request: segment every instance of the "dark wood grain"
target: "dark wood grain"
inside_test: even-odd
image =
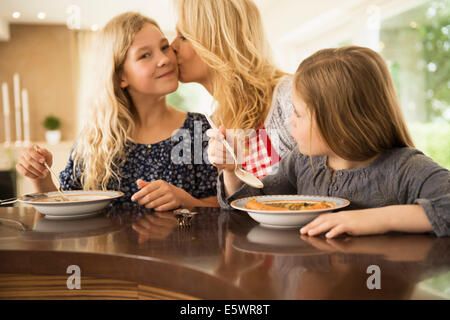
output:
[[[450,238],[437,238],[431,234],[391,234],[362,237],[342,237],[331,241],[320,237],[300,236],[298,229],[268,229],[260,226],[245,213],[214,208],[198,208],[189,228],[180,228],[173,212],[157,213],[141,209],[114,208],[92,218],[69,221],[50,221],[30,207],[0,208],[0,218],[15,219],[26,226],[27,231],[21,231],[12,225],[0,225],[0,299],[7,299],[257,299],[421,299],[446,297],[439,293],[426,290],[429,279],[448,276],[450,268]],[[65,272],[70,264],[80,266],[82,290],[68,290],[64,283],[70,275]],[[379,266],[381,273],[381,289],[368,289],[366,282],[370,275],[366,269],[371,265]]]

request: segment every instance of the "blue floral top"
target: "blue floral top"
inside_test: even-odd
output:
[[[139,190],[136,181],[140,179],[147,181],[163,180],[186,191],[194,197],[199,199],[217,195],[216,185],[217,181],[217,169],[210,164],[208,160],[206,150],[209,139],[205,133],[210,127],[205,117],[197,113],[188,113],[183,126],[173,133],[172,137],[154,144],[141,144],[128,142],[125,148],[127,156],[126,161],[120,169],[121,180],[119,185],[116,181],[109,181],[108,190],[118,190],[124,192],[125,196],[116,200],[114,204],[132,204],[131,196]],[[77,190],[82,189],[80,182],[80,171],[76,169],[76,178],[73,173],[73,161],[71,155],[65,169],[59,176],[62,190]]]

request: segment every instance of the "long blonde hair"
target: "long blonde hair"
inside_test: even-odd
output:
[[[294,77],[294,87],[299,97],[303,99],[311,114],[313,119],[325,141],[333,152],[344,159],[362,161],[367,160],[387,150],[397,147],[414,147],[412,140],[403,117],[390,74],[384,61],[380,55],[369,48],[354,46],[349,46],[338,48],[324,49],[317,52],[303,61],[300,65]]]
[[[132,141],[131,137],[135,127],[135,120],[136,112],[128,92],[120,87],[120,78],[127,52],[133,41],[134,37],[142,28],[144,24],[149,23],[159,28],[158,24],[154,20],[134,12],[127,12],[114,17],[100,32],[97,39],[96,58],[93,66],[97,77],[93,83],[92,92],[89,107],[90,114],[73,150],[74,168],[74,174],[80,170],[82,187],[86,190],[99,189],[107,189],[108,183],[113,179],[120,183],[120,174],[119,169],[126,159],[124,148],[128,140]]]
[[[270,108],[273,91],[277,82],[284,74],[274,66],[271,56],[271,50],[266,39],[259,11],[256,5],[250,0],[176,0],[176,5],[178,16],[178,28],[185,38],[191,42],[196,52],[209,67],[212,72],[213,84],[213,95],[218,104],[213,116],[217,122],[231,129],[256,129],[262,124]]]

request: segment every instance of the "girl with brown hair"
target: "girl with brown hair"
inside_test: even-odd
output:
[[[320,216],[299,230],[303,234],[314,236],[325,232],[328,239],[343,233],[353,235],[378,234],[390,231],[415,232],[433,231],[438,236],[450,236],[450,172],[437,164],[421,152],[415,149],[404,121],[388,69],[380,55],[368,48],[350,46],[336,49],[323,49],[303,61],[295,74],[293,91],[294,113],[290,121],[293,128],[291,132],[299,146],[281,161],[279,174],[263,178],[264,189],[255,189],[245,186],[226,169],[219,176],[219,201],[223,207],[229,207],[229,201],[252,195],[275,194],[295,194],[333,196],[349,199],[351,203],[348,208],[354,210],[325,214]],[[220,141],[214,137],[208,145],[212,156],[217,152]]]

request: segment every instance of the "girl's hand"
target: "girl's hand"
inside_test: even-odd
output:
[[[140,218],[134,223],[132,224],[132,228],[139,233],[139,243],[143,243],[151,239],[163,239],[167,238],[178,225],[178,221],[172,212],[159,212],[152,214],[148,214]]]
[[[315,236],[326,232],[326,238],[333,238],[341,234],[346,233],[350,235],[359,235],[382,234],[389,231],[385,224],[385,220],[381,214],[373,209],[367,209],[365,210],[344,211],[335,213],[323,214],[321,215],[300,229],[301,235]]]
[[[229,151],[224,147],[223,141],[226,139],[233,148],[234,146],[235,154],[237,156],[238,164],[242,164],[244,159],[245,150],[245,144],[241,143],[241,140],[231,134],[230,130],[228,130],[228,136],[225,127],[220,126],[219,130],[209,129],[206,133],[210,139],[208,145],[208,159],[210,163],[220,170],[225,170],[229,172],[233,172],[235,168],[235,163],[233,158]]]
[[[158,211],[169,211],[178,208],[190,198],[193,198],[187,192],[168,183],[166,181],[160,180],[150,182],[146,182],[141,179],[137,180],[137,184],[141,189],[132,196],[131,200],[137,202],[144,207]]]
[[[45,161],[50,168],[52,165],[52,155],[47,149],[43,149],[37,146],[37,151],[35,151],[34,146],[23,148],[23,149],[20,155],[19,160],[16,166],[16,170],[21,174],[31,179],[37,180],[41,180],[45,179],[49,176],[49,172],[44,165]]]

